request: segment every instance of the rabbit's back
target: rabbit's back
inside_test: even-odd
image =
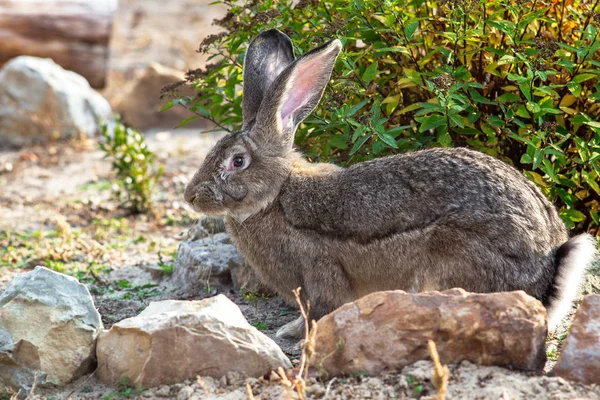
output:
[[[547,251],[564,243],[567,237],[567,231],[556,210],[535,185],[506,163],[485,154],[461,148],[448,149],[434,149],[377,159],[332,172],[321,181],[313,176],[292,175],[289,185],[280,197],[287,217],[297,227],[316,229],[335,235],[367,240],[376,237],[385,237],[394,233],[422,229],[437,223],[456,224],[459,229],[476,231],[484,237],[511,235],[516,242],[527,240],[540,250]],[[299,202],[299,193],[307,199]]]

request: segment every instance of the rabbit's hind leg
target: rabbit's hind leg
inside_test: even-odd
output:
[[[302,288],[301,297],[303,301],[308,301],[310,305],[309,313],[308,317],[309,321],[318,320],[325,315],[331,312],[345,303],[353,300],[357,297],[353,295],[351,284],[340,264],[335,262],[328,257],[323,257],[318,262],[312,263],[304,269],[304,284]],[[276,336],[283,338],[303,338],[305,333],[305,326],[303,316],[283,326],[277,331]]]
[[[284,325],[278,329],[275,335],[278,338],[289,338],[298,339],[304,337],[305,324],[304,323],[304,319],[301,315],[300,317]]]

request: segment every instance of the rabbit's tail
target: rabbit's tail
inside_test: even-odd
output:
[[[548,315],[548,323],[549,331],[553,331],[558,326],[562,319],[568,314],[579,291],[579,287],[582,282],[586,270],[592,263],[596,255],[596,241],[593,236],[586,234],[581,234],[570,239],[560,247],[558,249],[555,256],[555,276],[546,294],[544,304],[547,309]]]

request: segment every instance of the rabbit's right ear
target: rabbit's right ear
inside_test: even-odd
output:
[[[248,128],[249,124],[254,120],[266,92],[277,77],[286,67],[294,61],[293,47],[290,38],[282,32],[276,29],[271,29],[261,33],[253,39],[248,48],[245,57],[243,71],[243,79],[244,89],[242,103],[243,123],[243,129]]]

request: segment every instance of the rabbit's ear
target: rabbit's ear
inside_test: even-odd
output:
[[[254,119],[263,100],[265,93],[280,73],[290,64],[294,61],[293,47],[291,41],[287,35],[276,29],[271,29],[261,33],[250,43],[245,56],[243,71],[244,90],[242,103],[243,121],[243,128],[247,128]]]
[[[335,39],[303,55],[282,72],[267,92],[256,117],[256,126],[253,132],[259,141],[265,144],[273,144],[285,148],[291,148],[296,128],[315,108],[319,102],[329,80],[338,55],[342,47],[341,42]]]

